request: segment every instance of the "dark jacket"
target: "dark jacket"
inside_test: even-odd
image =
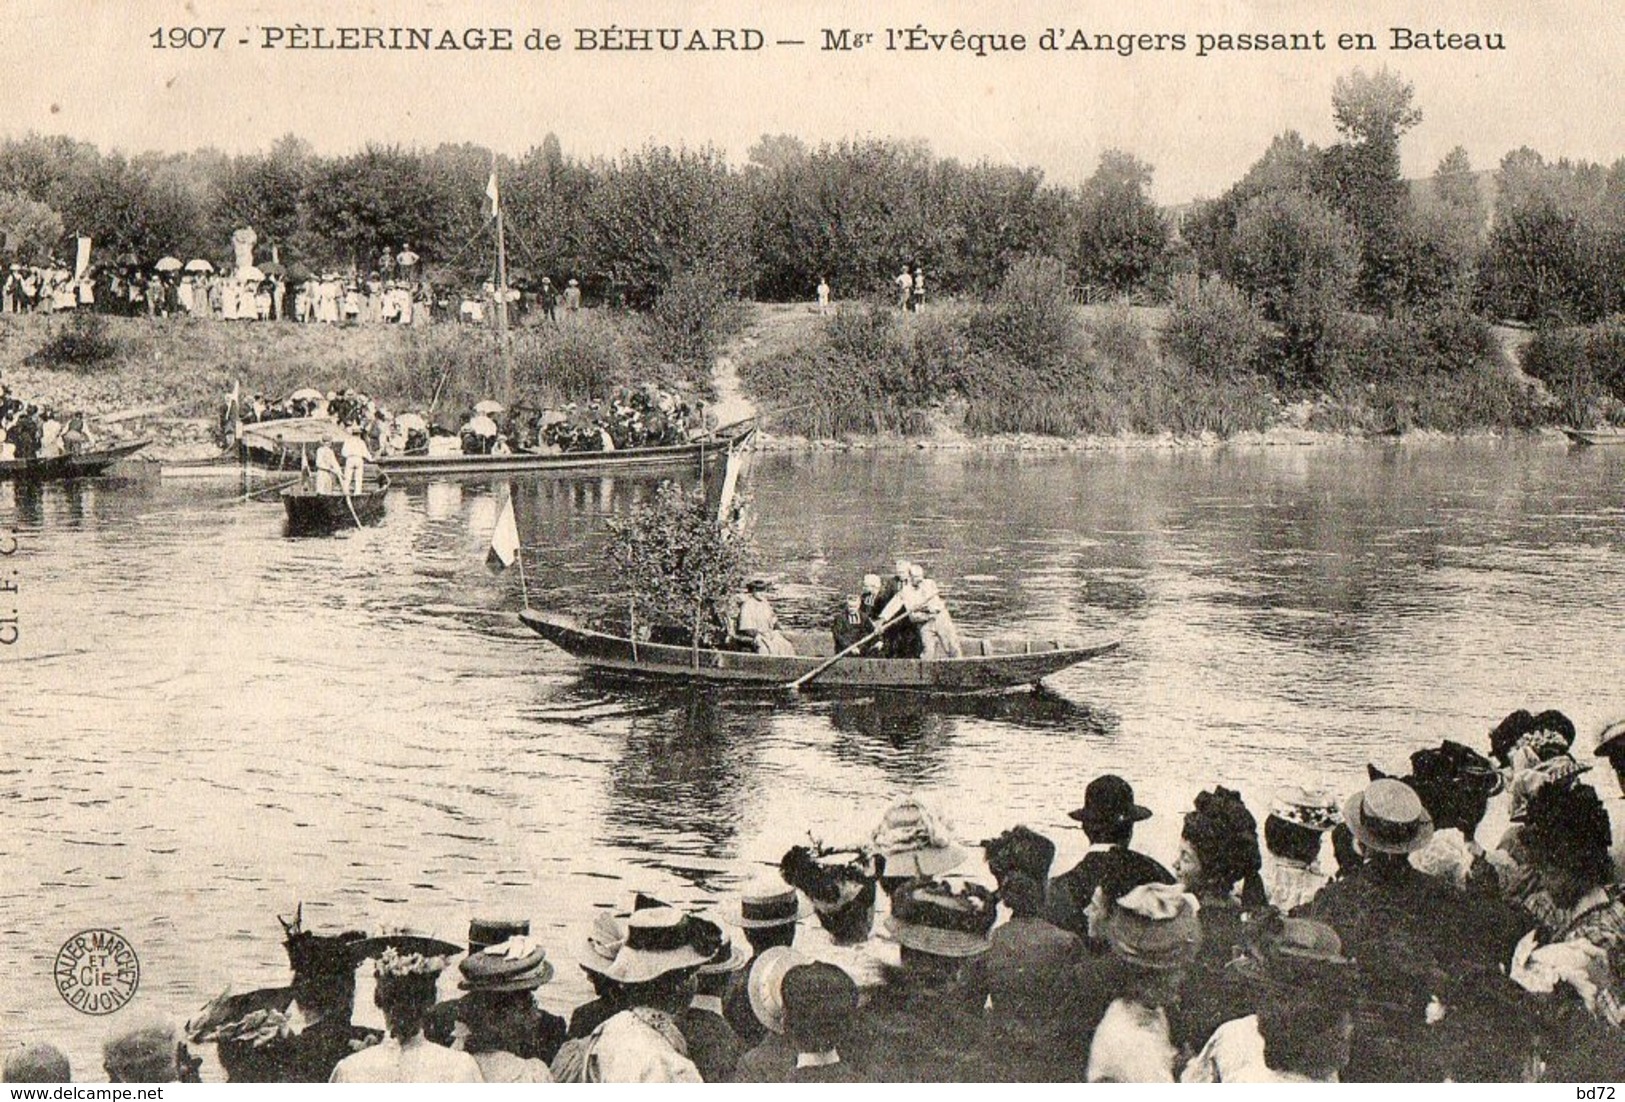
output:
[[[504,1021],[500,1037],[467,1035],[463,1048],[470,1053],[499,1050],[509,1052],[523,1059],[537,1059],[550,1064],[566,1037],[566,1024],[563,1018],[532,1005],[521,1009],[521,1015]],[[465,1034],[469,1034],[468,995],[436,1004],[424,1026],[425,1036],[432,1042],[451,1047],[457,1037],[457,1026],[463,1023]]]
[[[1078,935],[1090,950],[1098,954],[1107,951],[1106,942],[1089,938],[1087,912],[1097,887],[1109,877],[1116,880],[1172,884],[1176,878],[1157,861],[1125,846],[1113,846],[1105,850],[1091,850],[1072,870],[1051,879],[1047,888],[1045,918],[1056,926]]]
[[[781,1035],[768,1035],[766,1039],[741,1058],[733,1081],[771,1083],[866,1082],[866,1077],[847,1060],[845,1053],[837,1049],[842,1059],[834,1064],[816,1067],[796,1068],[797,1052],[793,1045]]]
[[[690,1007],[677,1016],[677,1023],[686,1041],[689,1059],[695,1064],[705,1082],[725,1082],[731,1079],[743,1053],[743,1049],[738,1038],[725,1019],[712,1011]]]
[[[229,1082],[258,1082],[309,1083],[330,1081],[334,1066],[354,1052],[381,1039],[380,1032],[353,1025],[346,1019],[329,1016],[294,1036],[280,1038],[255,1046],[246,1043],[223,1041],[217,1045],[216,1054]],[[243,1017],[260,1010],[289,1011],[294,1001],[293,988],[273,988],[249,992],[234,998],[220,1016],[223,1020]]]

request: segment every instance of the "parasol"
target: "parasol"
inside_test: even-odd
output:
[[[498,414],[505,411],[504,405],[494,400],[487,399],[479,402],[473,407],[474,413],[485,414]]]
[[[322,401],[326,401],[326,395],[322,392],[310,387],[298,389],[288,396],[290,400],[301,400]]]
[[[495,436],[499,433],[496,425],[488,416],[480,415],[471,419],[468,423],[468,429],[477,435],[484,436]]]
[[[180,270],[183,266],[182,261],[176,257],[170,256],[165,256],[156,262],[154,266],[155,270],[161,272],[171,272]]]
[[[398,427],[406,430],[427,431],[429,427],[427,421],[421,415],[414,413],[402,413],[395,418],[395,423]]]
[[[260,269],[251,265],[239,269],[236,274],[237,279],[244,282],[261,282],[266,278],[264,272]]]
[[[184,270],[188,272],[208,273],[214,271],[214,266],[207,259],[197,258],[186,262]]]

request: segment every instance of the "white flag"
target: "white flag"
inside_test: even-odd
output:
[[[489,178],[486,193],[491,202],[491,217],[497,216],[499,207],[499,195],[498,178],[494,167]]]
[[[511,494],[505,501],[494,528],[486,564],[495,572],[499,572],[512,565],[518,559],[521,548]]]

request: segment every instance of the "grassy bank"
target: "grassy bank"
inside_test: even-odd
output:
[[[103,415],[156,405],[175,418],[213,417],[236,381],[245,392],[281,397],[300,387],[360,389],[394,408],[430,409],[453,418],[476,401],[500,393],[503,366],[493,331],[451,324],[423,327],[342,327],[272,323],[8,315],[0,318],[0,377],[18,396]],[[605,397],[619,386],[646,381],[707,396],[710,385],[709,362],[701,356],[668,350],[672,338],[644,317],[593,310],[550,324],[525,326],[511,335],[515,396],[546,404]]]
[[[901,314],[880,304],[851,303],[824,317],[802,307],[759,307],[751,345],[739,359],[740,378],[777,433],[817,440],[886,436],[1021,435],[1064,438],[1174,435],[1181,438],[1224,438],[1285,428],[1345,434],[1526,430],[1566,420],[1565,403],[1518,370],[1510,350],[1523,338],[1469,317],[1390,320],[1352,318],[1326,340],[1323,375],[1311,385],[1287,377],[1272,360],[1268,327],[1212,311],[1055,303],[1046,289],[1015,288],[987,303],[938,302],[919,314]]]

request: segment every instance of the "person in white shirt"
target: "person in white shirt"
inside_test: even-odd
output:
[[[1266,894],[1271,905],[1286,914],[1311,900],[1329,880],[1320,863],[1325,837],[1342,819],[1336,800],[1328,793],[1292,787],[1278,790],[1263,826],[1265,849],[1264,881]]]
[[[386,948],[376,963],[375,1002],[385,1019],[389,1034],[380,1044],[362,1050],[337,1063],[330,1081],[337,1083],[412,1083],[435,1082],[472,1083],[484,1082],[475,1058],[428,1041],[423,1034],[423,1024],[436,999],[436,981],[450,960],[449,956],[428,956]]]
[[[362,493],[366,462],[371,461],[373,457],[364,439],[356,435],[350,435],[343,442],[341,452],[344,464],[342,478],[348,494],[354,495]]]
[[[1200,948],[1202,934],[1196,899],[1176,885],[1142,884],[1118,898],[1100,924],[1113,953],[1126,967],[1124,985],[1103,1016],[1092,1038],[1086,1070],[1087,1082],[1174,1083],[1179,1054],[1171,1038],[1167,1008],[1178,1000],[1186,969]]]

